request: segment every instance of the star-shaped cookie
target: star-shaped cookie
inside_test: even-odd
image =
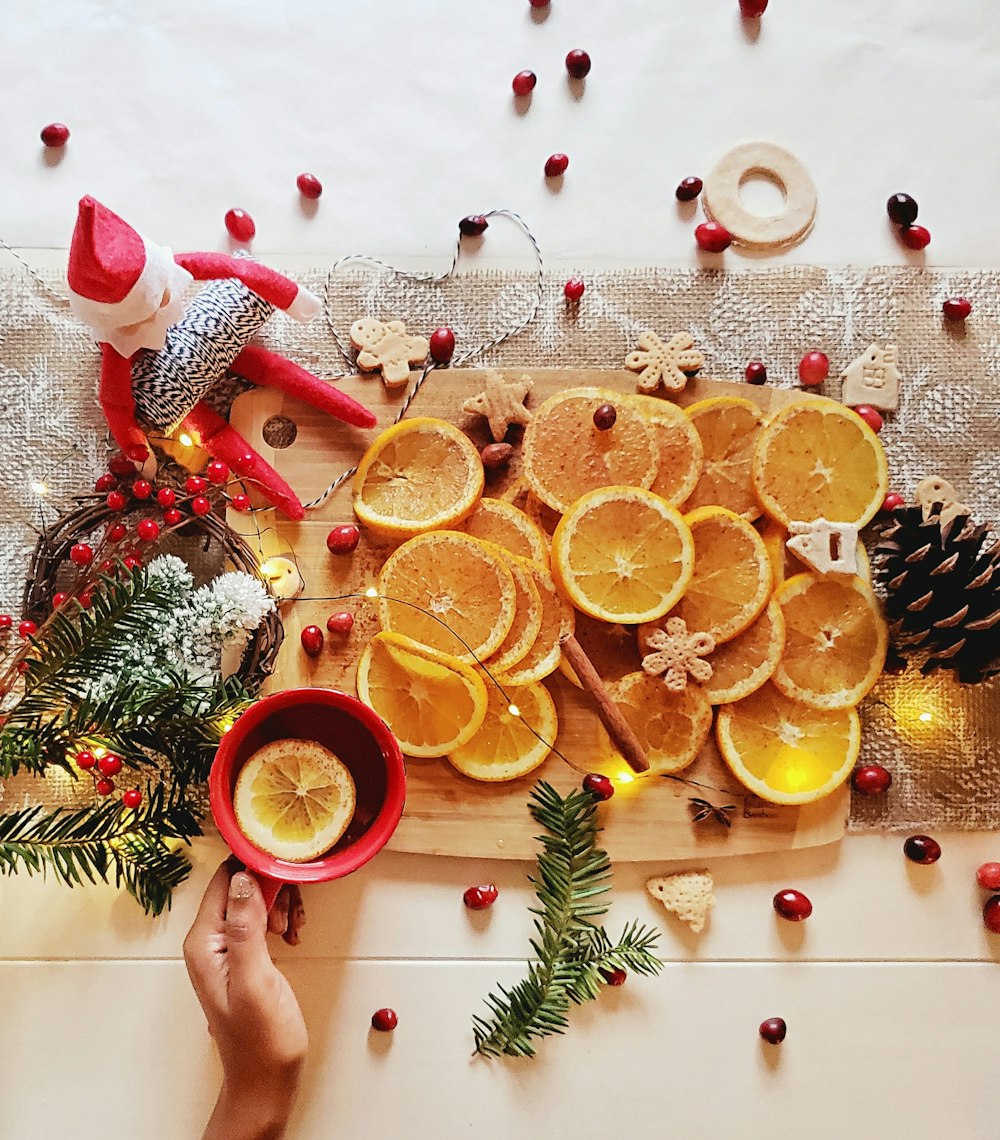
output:
[[[484,391],[464,402],[463,411],[473,414],[480,414],[487,418],[491,434],[495,441],[502,441],[511,424],[525,425],[530,421],[531,413],[523,404],[532,389],[533,381],[525,375],[519,380],[505,381],[499,372],[492,371],[487,373]]]

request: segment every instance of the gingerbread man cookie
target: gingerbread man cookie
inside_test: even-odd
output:
[[[897,350],[895,345],[880,346],[873,344],[842,371],[840,378],[843,382],[842,400],[847,406],[867,405],[883,410],[897,410],[899,403],[899,391],[901,376],[897,366]]]
[[[625,361],[625,368],[639,373],[636,384],[639,392],[652,393],[662,384],[668,391],[679,392],[685,387],[689,373],[698,372],[704,365],[704,356],[694,348],[694,340],[690,333],[682,332],[675,334],[665,346],[657,333],[647,330],[640,334],[637,341],[638,349],[628,354]]]
[[[354,322],[350,331],[350,338],[358,353],[357,361],[359,368],[365,371],[381,370],[383,381],[388,389],[402,387],[408,382],[411,365],[420,364],[425,360],[429,350],[429,340],[424,337],[407,334],[404,322],[395,320],[384,323],[374,318],[361,318]]]
[[[686,689],[689,673],[695,681],[706,683],[712,676],[712,664],[701,659],[715,650],[715,639],[708,633],[689,634],[684,619],[672,616],[667,622],[664,630],[655,630],[648,638],[647,645],[655,651],[642,658],[641,669],[650,676],[662,675],[667,689],[673,692],[680,692]]]
[[[462,411],[485,416],[488,420],[490,431],[495,441],[503,440],[509,427],[513,424],[527,425],[532,414],[523,404],[533,386],[533,382],[527,375],[516,381],[505,381],[499,372],[492,371],[487,373],[484,391],[476,396],[465,401]]]

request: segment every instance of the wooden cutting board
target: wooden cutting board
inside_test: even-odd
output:
[[[801,808],[779,808],[743,791],[727,771],[712,740],[683,776],[707,787],[696,788],[653,775],[618,784],[617,795],[602,808],[603,842],[613,858],[628,860],[688,859],[815,846],[839,840],[845,832],[849,803],[847,787],[818,803]],[[349,479],[320,507],[295,524],[266,510],[249,516],[230,512],[230,523],[244,534],[263,559],[279,554],[295,558],[306,585],[302,596],[283,610],[286,635],[268,691],[298,686],[329,686],[353,693],[356,658],[366,642],[378,629],[373,602],[363,598],[336,600],[340,595],[365,593],[391,549],[365,536],[352,557],[331,557],[324,541],[332,526],[353,521]],[[566,761],[552,754],[531,776],[503,784],[483,784],[460,775],[444,760],[407,760],[407,800],[403,818],[389,846],[400,851],[472,857],[533,858],[538,829],[525,809],[528,790],[541,777],[563,791],[579,784],[581,773],[595,769],[598,743],[597,718],[586,698],[559,673],[545,681],[556,702],[560,724],[557,746]],[[338,475],[354,466],[377,430],[361,431],[346,426],[275,390],[259,389],[239,397],[232,408],[231,423],[285,477],[304,502],[319,496]],[[461,411],[463,401],[483,389],[484,371],[459,369],[433,372],[409,413],[446,418],[466,430],[478,447],[489,441],[484,421]],[[580,617],[578,635],[607,681],[639,668],[633,635]],[[586,385],[634,393],[636,377],[627,371],[599,370],[506,370],[507,376],[530,376],[534,383],[529,408],[561,389]],[[771,411],[799,398],[798,392],[695,378],[676,401],[683,405],[714,395],[740,395]],[[393,421],[404,394],[386,391],[378,378],[353,377],[340,382],[342,388],[378,412],[380,429]],[[329,613],[346,609],[355,613],[355,627],[348,639],[329,635],[322,656],[310,659],[300,648],[299,633],[309,623],[324,627]],[[692,825],[689,799],[692,795],[735,806],[731,830],[711,821]],[[289,427],[273,417],[282,417],[294,424],[295,441],[280,449],[266,444],[264,425]],[[487,494],[499,496],[519,477],[517,457],[506,475],[487,484]],[[617,774],[628,772],[623,761]]]

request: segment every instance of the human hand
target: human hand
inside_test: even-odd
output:
[[[283,890],[269,916],[257,882],[243,870],[234,872],[229,862],[221,864],[208,886],[199,911],[184,944],[184,956],[191,981],[218,1046],[224,1074],[222,1090],[203,1140],[246,1140],[281,1136],[290,1114],[308,1041],[306,1028],[293,990],[272,961],[265,941],[268,928],[294,943],[301,920],[301,899]]]

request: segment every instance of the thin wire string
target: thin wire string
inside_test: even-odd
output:
[[[27,261],[1,237],[0,246],[16,260],[27,274],[41,290],[48,294],[60,307],[69,307],[70,302],[68,297],[55,291]]]

